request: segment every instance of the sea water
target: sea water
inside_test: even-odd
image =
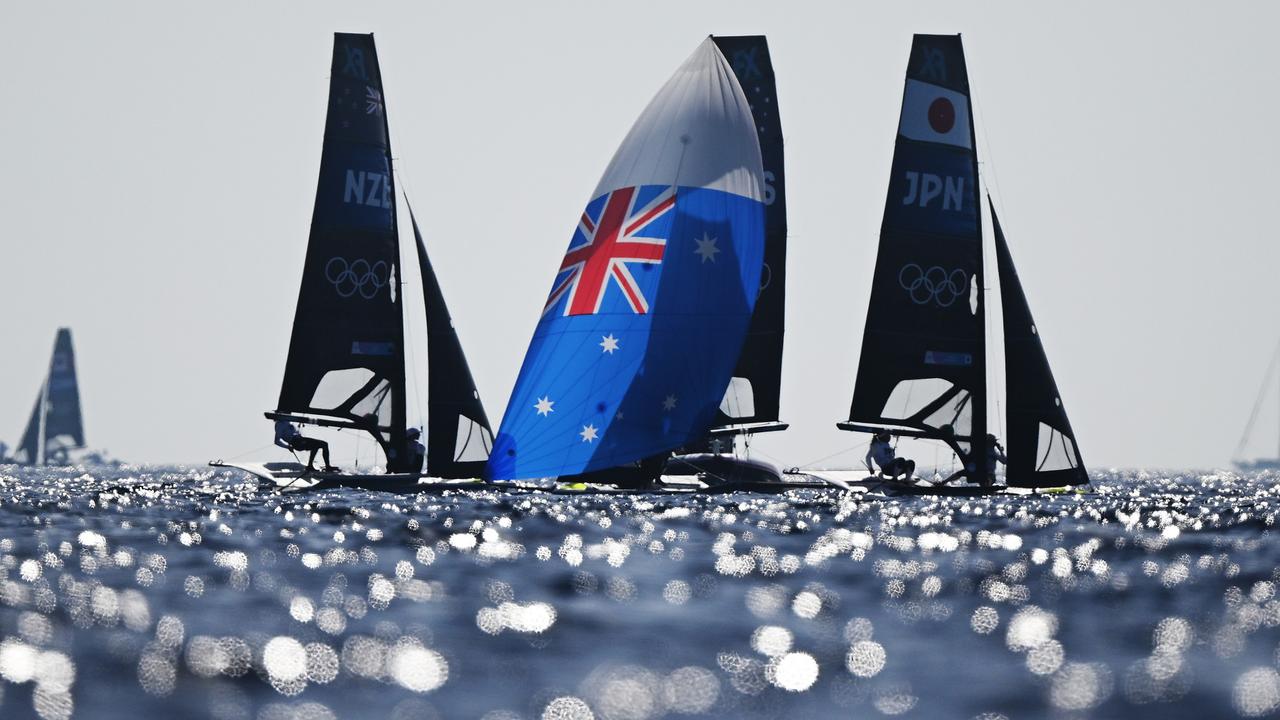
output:
[[[1277,643],[1280,639],[1280,541],[1273,528],[1280,502],[1274,474],[1115,472],[1095,474],[1091,494],[976,498],[874,498],[833,490],[703,496],[571,496],[495,490],[416,496],[345,490],[282,495],[260,489],[237,472],[179,468],[26,470],[0,469],[0,718],[466,718],[643,719],[660,717],[1181,718],[1258,717],[1280,711]]]

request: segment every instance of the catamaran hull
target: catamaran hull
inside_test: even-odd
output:
[[[667,473],[677,475],[695,475],[709,485],[714,485],[745,482],[758,484],[763,483],[783,483],[782,475],[778,468],[769,463],[753,459],[710,453],[698,453],[674,456],[667,463]]]
[[[289,462],[254,463],[213,461],[208,464],[212,467],[236,469],[251,475],[268,487],[286,491],[319,490],[342,488],[365,489],[392,492],[439,492],[449,490],[473,489],[484,484],[479,480],[442,480],[411,473],[371,474],[358,474],[323,472],[309,472],[301,464]]]

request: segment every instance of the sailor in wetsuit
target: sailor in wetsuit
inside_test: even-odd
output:
[[[417,428],[409,428],[406,433],[406,443],[409,451],[408,455],[409,463],[408,471],[414,474],[420,474],[423,470],[425,458],[426,448],[420,441],[421,431]]]
[[[994,434],[988,434],[987,439],[986,475],[983,485],[985,487],[994,484],[998,463],[1007,464],[1007,458],[1003,448]],[[974,468],[973,463],[966,463],[965,468],[954,473],[945,479],[935,483],[939,485],[944,485],[962,476],[969,476]]]
[[[891,435],[886,431],[881,431],[874,436],[865,459],[865,463],[869,471],[874,471],[872,461],[879,467],[880,474],[896,480],[900,475],[904,475],[909,481],[915,472],[915,462],[904,458],[897,457],[891,442]]]
[[[285,449],[296,451],[306,451],[310,453],[307,465],[307,471],[314,471],[314,461],[318,452],[323,455],[325,472],[334,472],[339,469],[331,465],[328,442],[303,436],[294,424],[282,419],[275,422],[275,437],[274,444]]]

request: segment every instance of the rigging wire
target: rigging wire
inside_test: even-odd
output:
[[[273,442],[230,457],[228,460],[234,461],[249,455],[256,454],[275,446]]]
[[[1276,374],[1277,367],[1280,363],[1280,344],[1277,345],[1267,369],[1260,389],[1240,440],[1233,454],[1233,459],[1241,459],[1268,390]]]

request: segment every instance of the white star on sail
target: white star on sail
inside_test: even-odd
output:
[[[594,425],[585,425],[579,434],[583,441],[589,443],[593,442],[598,436],[598,432]]]
[[[604,353],[612,354],[620,348],[618,339],[611,334],[602,337],[602,341],[599,345]]]
[[[550,401],[548,396],[544,396],[538,400],[534,407],[537,414],[544,417],[555,410],[553,410],[554,401]]]
[[[670,394],[664,399],[663,403],[663,409],[667,411],[673,410],[677,404],[677,398],[674,394]]]
[[[705,232],[701,239],[695,238],[698,247],[695,249],[694,253],[700,256],[703,263],[710,261],[715,262],[715,256],[721,251],[715,246],[719,238],[712,238]]]

